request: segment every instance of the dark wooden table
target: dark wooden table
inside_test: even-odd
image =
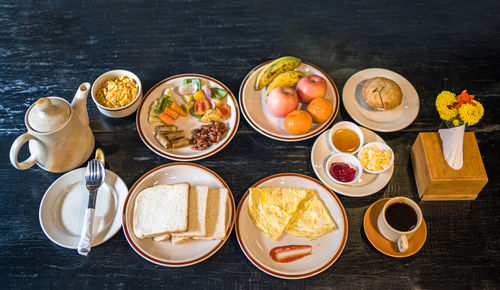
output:
[[[500,72],[500,3],[492,1],[416,1],[412,4],[401,1],[325,1],[321,3],[306,1],[113,1],[0,1],[0,146],[2,153],[0,161],[0,288],[239,288],[452,288],[500,288],[500,206],[498,165]],[[412,125],[398,132],[380,134],[394,150],[397,156],[394,174],[388,185],[377,193],[365,198],[339,197],[347,212],[349,223],[348,240],[342,255],[329,269],[312,278],[290,281],[273,278],[254,267],[241,251],[234,232],[220,251],[204,262],[186,268],[168,268],[155,265],[138,256],[127,243],[122,231],[84,257],[53,244],[42,232],[38,219],[39,205],[45,191],[61,174],[49,173],[37,167],[24,171],[14,170],[8,159],[8,151],[15,138],[26,131],[23,121],[26,108],[40,97],[55,95],[71,100],[79,84],[93,81],[103,72],[117,68],[124,68],[136,73],[142,81],[145,92],[160,80],[176,74],[193,72],[209,75],[222,81],[236,94],[245,75],[257,64],[283,55],[295,55],[324,69],[335,81],[340,92],[349,76],[361,69],[379,67],[396,71],[406,77],[418,91],[421,104],[419,115]],[[428,227],[428,238],[422,250],[414,256],[404,259],[390,258],[378,252],[367,240],[362,229],[362,218],[369,205],[380,198],[403,196],[419,201],[409,153],[418,132],[438,130],[440,121],[434,106],[435,97],[442,89],[458,92],[465,89],[475,94],[487,110],[479,125],[467,129],[475,132],[490,181],[475,201],[420,202]],[[261,178],[280,172],[294,172],[316,177],[309,160],[314,139],[295,143],[277,142],[258,133],[242,118],[236,136],[223,151],[198,163],[215,171],[228,183],[238,204],[246,189]],[[107,167],[119,175],[129,187],[148,170],[173,161],[159,157],[144,145],[136,131],[135,115],[117,121],[103,117],[90,99],[87,105],[97,146],[103,148],[107,158]],[[342,105],[335,121],[352,120]]]

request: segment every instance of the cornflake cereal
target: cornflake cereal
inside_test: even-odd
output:
[[[363,149],[360,153],[358,157],[361,163],[364,168],[370,171],[381,171],[387,168],[390,164],[392,157],[392,152],[389,150],[381,150],[378,146],[374,145],[369,145]]]
[[[138,94],[138,85],[136,81],[126,76],[120,76],[114,80],[109,80],[105,82],[96,97],[97,101],[102,105],[109,108],[117,108],[125,106],[131,103]]]

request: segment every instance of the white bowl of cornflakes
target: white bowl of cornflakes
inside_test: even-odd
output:
[[[127,70],[117,69],[105,73],[98,77],[92,86],[91,93],[92,98],[100,112],[106,116],[113,118],[120,118],[128,116],[134,113],[137,109],[143,97],[141,81],[135,74]]]
[[[394,159],[394,152],[387,144],[379,142],[372,142],[364,145],[359,151],[357,156],[363,168],[367,172],[376,174],[381,173],[389,169],[393,165]]]

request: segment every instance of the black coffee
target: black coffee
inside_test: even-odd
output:
[[[385,213],[385,217],[390,226],[399,231],[405,232],[410,231],[416,226],[418,220],[417,215],[414,209],[410,206],[405,203],[401,202],[397,202],[392,204],[388,206]]]

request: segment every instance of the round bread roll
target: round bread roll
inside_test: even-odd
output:
[[[377,109],[381,109],[388,110],[392,109],[401,104],[402,100],[402,92],[399,86],[393,81],[389,79],[382,77],[376,77],[369,80],[364,84],[362,93],[365,100],[370,107]]]

